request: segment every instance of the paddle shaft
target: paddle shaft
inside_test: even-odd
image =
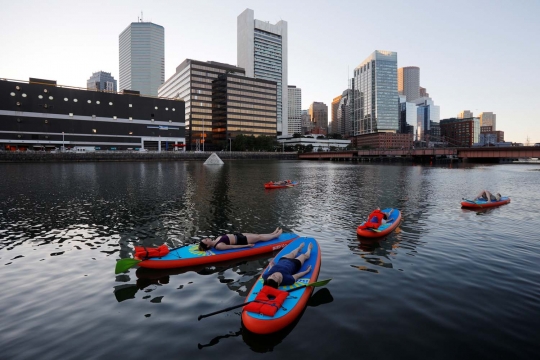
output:
[[[245,306],[253,302],[257,302],[259,300],[254,300],[247,302],[237,305],[223,309],[218,311],[203,315],[198,316],[198,321],[199,321],[204,318],[228,311]],[[289,292],[289,293],[309,286],[314,284],[316,283],[311,283],[313,284],[309,284],[303,285],[299,287],[288,290],[286,291]]]

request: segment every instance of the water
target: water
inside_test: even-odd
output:
[[[460,357],[525,359],[538,357],[540,330],[540,244],[538,206],[539,165],[511,165],[443,167],[376,165],[297,161],[234,161],[215,167],[204,166],[201,162],[32,164],[0,164],[0,346],[2,359],[133,359],[152,358],[241,359],[261,357],[286,359],[305,358],[327,359],[360,357],[383,359],[423,358],[454,359]],[[270,232],[277,227],[319,240],[323,261],[319,279],[333,278],[326,288],[317,288],[313,301],[294,325],[273,336],[256,336],[241,328],[239,309],[198,321],[196,316],[241,303],[272,255],[200,268],[165,271],[130,270],[127,274],[114,275],[116,260],[131,256],[134,244],[176,246],[226,232]],[[358,240],[355,229],[376,206],[401,208],[404,220],[398,231],[379,241]],[[484,188],[513,198],[511,204],[479,213],[459,208],[460,198],[473,196]],[[301,185],[291,189],[263,190],[264,182],[281,179],[297,179]]]

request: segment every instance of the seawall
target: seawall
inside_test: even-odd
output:
[[[66,162],[76,162],[133,161],[205,161],[213,152],[147,152],[107,151],[85,152],[78,153],[72,152],[55,153],[39,152],[22,152],[0,151],[0,163],[23,163]],[[215,152],[223,161],[242,160],[298,160],[297,152]]]

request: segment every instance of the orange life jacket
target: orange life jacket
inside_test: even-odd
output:
[[[376,209],[368,216],[368,220],[363,224],[358,227],[361,229],[373,228],[376,229],[382,225],[382,220],[384,216],[383,212],[378,209]]]
[[[250,303],[244,307],[244,311],[247,311],[255,313],[273,317],[280,308],[285,300],[289,294],[288,292],[264,285],[257,295],[254,301]]]
[[[162,245],[157,248],[149,248],[145,247],[135,246],[135,253],[134,258],[138,259],[145,260],[152,257],[161,257],[166,255],[169,253],[169,249],[166,245]]]

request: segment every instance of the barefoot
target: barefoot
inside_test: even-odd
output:
[[[308,247],[308,251],[311,251],[312,247],[313,249],[313,244],[311,243],[309,243]]]

